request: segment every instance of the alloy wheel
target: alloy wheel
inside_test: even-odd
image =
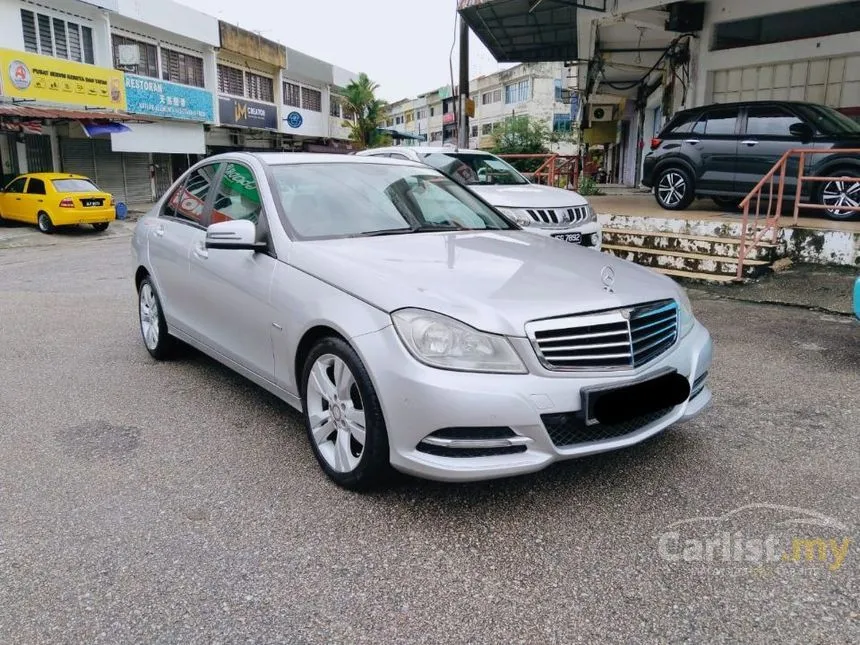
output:
[[[159,308],[157,299],[153,290],[150,284],[147,282],[141,286],[140,293],[139,310],[141,330],[146,347],[151,351],[155,351],[158,345],[159,337]]]
[[[826,183],[822,190],[822,201],[824,205],[830,207],[828,212],[833,216],[839,218],[848,218],[858,214],[858,211],[846,210],[839,209],[842,207],[860,207],[860,182],[854,182],[838,180],[834,180]]]
[[[662,202],[669,207],[677,206],[683,200],[687,190],[686,179],[679,173],[670,171],[664,174],[661,178],[658,187],[658,194]]]
[[[315,361],[308,377],[306,400],[312,436],[321,456],[334,471],[341,473],[351,472],[358,466],[365,449],[366,432],[364,407],[356,380],[351,370],[342,359],[332,354],[324,354]]]

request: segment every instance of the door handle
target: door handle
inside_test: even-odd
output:
[[[209,256],[208,250],[205,247],[203,242],[198,241],[194,243],[193,250],[194,254],[201,259],[207,259]]]
[[[700,140],[694,139],[689,139],[685,140],[685,143],[693,145],[696,145],[700,143]]]
[[[163,237],[164,235],[164,229],[163,225],[159,225],[154,231],[154,234],[158,237]]]
[[[743,143],[741,144],[751,147],[758,145],[759,141],[750,140],[746,140],[741,142]]]

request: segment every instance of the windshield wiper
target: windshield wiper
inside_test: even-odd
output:
[[[351,237],[368,237],[407,234],[415,232],[415,228],[395,228],[393,229],[384,229],[368,231],[355,234]]]
[[[429,223],[425,222],[416,226],[412,230],[412,232],[426,232],[439,231],[462,230],[468,230],[466,227],[452,222],[448,223]]]

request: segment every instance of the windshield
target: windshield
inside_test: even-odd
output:
[[[98,187],[96,187],[91,181],[84,179],[71,178],[65,179],[52,180],[52,184],[57,192],[64,193],[91,192],[100,192]]]
[[[516,228],[466,189],[432,169],[408,166],[342,163],[320,164],[273,165],[274,189],[281,202],[288,223],[299,238],[306,239],[321,239],[364,235],[410,233],[444,230],[499,230]]]
[[[493,156],[464,153],[442,152],[424,155],[423,162],[448,174],[467,185],[493,184],[498,185],[520,185],[529,183],[515,169],[503,160]]]
[[[818,131],[824,134],[834,135],[845,134],[860,134],[860,125],[848,117],[833,109],[828,107],[817,105],[796,105],[797,109],[811,122]]]

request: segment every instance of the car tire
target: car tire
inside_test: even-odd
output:
[[[168,329],[159,296],[151,278],[147,276],[141,280],[138,290],[139,296],[138,300],[140,328],[144,345],[151,356],[157,360],[167,360],[174,355],[177,343],[176,339],[169,335]]]
[[[57,229],[53,223],[49,214],[43,211],[40,211],[37,216],[37,225],[40,232],[47,234],[52,234]]]
[[[315,456],[326,475],[338,485],[348,490],[365,491],[377,487],[391,472],[388,437],[381,406],[368,372],[360,358],[348,343],[338,337],[328,337],[317,343],[310,352],[302,369],[301,392],[303,412],[307,434]]]
[[[825,206],[836,206],[838,207],[823,211],[826,217],[833,220],[845,221],[860,217],[860,212],[854,211],[840,210],[838,206],[852,206],[856,207],[860,206],[860,182],[845,182],[833,180],[822,183],[817,196],[816,202]],[[853,177],[860,174],[857,169],[846,168],[830,172],[825,176],[830,177]]]
[[[98,232],[102,232],[106,230],[109,226],[109,222],[102,222],[98,223],[92,224],[93,229]]]
[[[725,209],[731,212],[737,212],[741,210],[740,204],[744,200],[734,197],[712,197],[713,202],[720,208]]]
[[[684,210],[691,204],[695,197],[695,191],[692,178],[687,171],[679,167],[671,167],[660,170],[655,185],[655,196],[659,205],[666,210]]]

